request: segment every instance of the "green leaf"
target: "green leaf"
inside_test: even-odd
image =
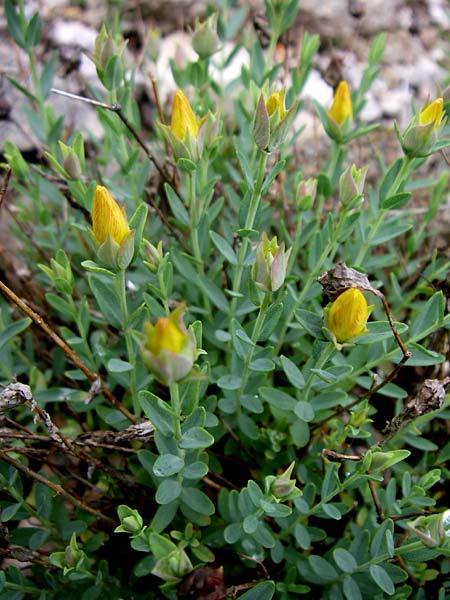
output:
[[[310,335],[317,338],[323,338],[322,328],[324,327],[323,317],[309,311],[303,309],[299,309],[295,312],[295,316],[299,322]]]
[[[214,442],[214,437],[207,431],[201,427],[193,427],[182,435],[179,446],[184,449],[202,449],[211,446]]]
[[[184,460],[178,456],[171,454],[163,454],[157,458],[153,466],[153,471],[156,477],[169,477],[179,472],[184,466]]]
[[[201,514],[202,515],[209,516],[215,513],[215,509],[214,505],[211,501],[206,494],[196,488],[190,487],[183,487],[181,494],[181,500],[188,506],[193,510]]]
[[[165,403],[159,398],[147,390],[141,390],[138,396],[140,405],[145,414],[159,432],[166,436],[169,436],[173,434],[173,424],[175,416],[166,403]]]
[[[393,338],[393,333],[388,321],[375,321],[367,323],[368,332],[358,338],[358,345],[366,345]],[[398,322],[393,322],[399,334],[405,333],[409,328],[406,324]]]
[[[13,519],[17,512],[22,508],[22,504],[20,503],[15,503],[7,506],[4,506],[1,512],[0,517],[0,521],[3,522],[7,522],[12,519]]]
[[[244,176],[249,190],[253,190],[253,183],[252,172],[249,165],[247,158],[241,149],[240,144],[239,138],[234,138],[234,143],[236,154],[242,173]]]
[[[224,257],[230,264],[235,265],[237,264],[237,258],[235,253],[233,249],[229,243],[221,236],[212,230],[211,229],[209,233],[213,242],[217,249]]]
[[[266,177],[261,193],[262,196],[265,196],[274,180],[278,176],[280,172],[282,172],[286,164],[286,160],[283,159],[278,161],[272,168]]]
[[[361,592],[357,583],[353,578],[348,575],[344,578],[343,583],[343,589],[346,600],[362,600],[362,596]]]
[[[5,328],[3,330],[0,334],[0,349],[6,344],[23,331],[28,328],[32,321],[30,318],[27,317],[13,322]]]
[[[384,199],[380,204],[380,208],[385,209],[397,209],[401,208],[406,205],[412,196],[412,192],[400,192],[388,197]]]
[[[189,225],[190,219],[187,211],[185,207],[176,193],[168,183],[164,183],[164,187],[169,205],[175,218],[179,221],[184,225]]]
[[[297,416],[302,420],[306,422],[310,422],[314,419],[315,413],[313,408],[309,402],[303,401],[298,401],[295,406],[294,411]]]
[[[275,366],[274,362],[272,360],[265,358],[260,358],[250,362],[249,367],[250,371],[261,372],[268,372],[274,370]]]
[[[230,390],[238,390],[241,386],[242,381],[240,377],[233,375],[230,374],[221,376],[217,382],[217,384],[221,389]]]
[[[253,534],[254,539],[265,548],[273,548],[276,542],[274,536],[267,526],[261,523],[257,530]]]
[[[15,8],[11,0],[5,0],[4,5],[4,9],[7,21],[8,32],[16,43],[22,48],[25,48],[25,43],[23,25],[22,21],[18,12]]]
[[[286,393],[274,388],[267,387],[263,387],[259,389],[260,395],[271,405],[279,409],[293,411],[295,410],[296,400],[291,396]]]
[[[134,369],[133,365],[126,361],[120,359],[114,358],[108,361],[107,366],[107,371],[114,373],[119,373],[128,372]]]
[[[370,467],[372,472],[376,473],[380,471],[383,471],[400,462],[407,458],[410,454],[412,453],[408,450],[399,449],[401,450],[394,450],[386,452],[380,452],[374,451],[372,454]]]
[[[321,579],[325,583],[329,582],[337,578],[338,578],[338,573],[334,567],[325,559],[317,555],[312,555],[307,559],[312,569]]]
[[[108,322],[115,327],[120,327],[120,307],[118,299],[111,282],[106,283],[102,277],[90,273],[88,276],[89,285],[103,314]]]
[[[257,426],[252,418],[245,414],[239,414],[237,419],[240,430],[248,437],[253,440],[257,440],[260,435],[259,430]]]
[[[43,99],[47,99],[53,84],[53,81],[58,61],[59,56],[57,51],[53,51],[46,63],[43,69],[40,79],[40,85],[41,95]]]
[[[288,358],[284,356],[280,356],[280,361],[283,369],[289,381],[295,388],[299,389],[303,389],[305,385],[305,381],[303,375],[296,365]]]
[[[258,584],[243,594],[244,595],[239,596],[240,600],[271,600],[275,592],[275,583],[269,580]]]
[[[156,493],[155,498],[156,502],[161,505],[166,505],[172,502],[177,499],[180,495],[182,490],[181,486],[177,481],[169,479],[165,479],[160,484]]]
[[[208,472],[208,465],[204,462],[200,461],[196,461],[184,467],[183,472],[183,477],[187,479],[199,479],[205,476]]]
[[[353,573],[357,568],[357,563],[355,559],[351,553],[347,550],[343,548],[338,548],[333,551],[333,557],[337,565],[343,572],[348,573]]]
[[[376,564],[369,567],[369,572],[372,578],[375,582],[385,593],[389,595],[393,595],[395,591],[395,587],[390,577],[384,568]]]
[[[327,503],[325,503],[321,505],[321,507],[322,511],[330,518],[336,520],[340,520],[342,519],[342,515],[338,508],[335,505]]]
[[[410,325],[410,336],[414,341],[418,341],[434,331],[436,329],[442,326],[444,314],[444,299],[442,291],[438,291],[417,311]]]
[[[392,519],[386,519],[378,528],[376,533],[371,543],[370,548],[370,553],[372,558],[376,558],[384,554],[389,552],[386,536],[386,532],[389,531],[393,534],[394,527]]]
[[[41,34],[42,29],[42,25],[39,13],[35,12],[31,18],[27,26],[25,36],[25,42],[27,49],[31,49],[35,47],[39,42]]]

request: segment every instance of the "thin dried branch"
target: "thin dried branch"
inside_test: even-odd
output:
[[[62,349],[66,355],[77,368],[84,373],[91,382],[96,382],[100,380],[99,375],[92,372],[77,354],[44,320],[39,314],[34,311],[24,302],[6,285],[0,279],[0,291],[38,325],[58,347]],[[108,400],[133,423],[137,423],[137,419],[121,403],[102,383],[100,386],[101,391]]]
[[[21,472],[27,477],[36,481],[44,485],[50,489],[56,494],[61,496],[78,508],[96,517],[111,526],[117,525],[113,519],[94,509],[86,504],[81,500],[65,490],[63,487],[37,473],[22,463],[14,459],[1,449],[0,451],[0,459],[8,463]]]

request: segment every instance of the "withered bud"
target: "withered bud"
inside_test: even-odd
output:
[[[446,394],[445,388],[450,382],[450,377],[442,381],[435,379],[427,379],[420,388],[416,396],[407,403],[405,409],[410,417],[411,418],[415,418],[423,415],[431,411],[439,409],[441,407]]]
[[[330,301],[334,301],[341,293],[350,288],[355,288],[375,292],[368,279],[367,275],[347,266],[344,262],[339,262],[331,269],[321,274],[317,279],[322,286],[325,295]]]
[[[387,424],[383,432],[387,437],[385,441],[391,437],[398,431],[413,420],[427,413],[440,408],[445,398],[446,392],[446,388],[450,383],[450,376],[442,380],[432,379],[427,379],[420,388],[415,396],[408,401],[402,411]]]

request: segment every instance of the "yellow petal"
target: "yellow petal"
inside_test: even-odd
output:
[[[349,288],[344,292],[331,304],[326,313],[326,326],[333,334],[338,342],[344,342],[364,332],[370,311],[365,298],[361,291],[356,288]]]
[[[180,328],[174,324],[170,318],[162,317],[157,320],[150,334],[148,347],[151,352],[156,355],[165,349],[178,354],[183,348],[186,338],[186,334],[182,332]]]
[[[427,125],[434,122],[434,127],[437,127],[440,123],[442,117],[443,111],[443,98],[438,98],[430,104],[421,110],[419,117],[419,121],[421,125]]]
[[[177,137],[182,140],[185,138],[186,133],[188,133],[195,138],[198,132],[198,122],[187,98],[181,90],[177,90],[174,97],[170,128]]]
[[[285,113],[284,106],[284,99],[283,101],[284,93],[284,89],[280,92],[276,92],[271,95],[266,102],[266,106],[269,117],[279,108],[279,115],[280,119],[283,119]]]
[[[126,215],[125,210],[120,208],[107,189],[103,186],[97,185],[94,194],[94,201],[92,213],[92,220],[94,235],[99,244],[103,244],[109,235],[119,246],[130,231]]]
[[[353,113],[352,102],[349,87],[346,81],[341,81],[338,86],[335,92],[332,104],[327,114],[340,126],[346,119],[353,119]]]

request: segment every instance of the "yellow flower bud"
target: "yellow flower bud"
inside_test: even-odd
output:
[[[335,338],[337,342],[344,342],[367,331],[366,324],[374,305],[368,306],[365,297],[359,289],[355,288],[349,288],[338,296],[336,300],[328,305],[325,309],[325,325]]]
[[[420,111],[419,116],[419,123],[422,125],[429,125],[430,123],[434,123],[434,128],[438,127],[441,121],[443,113],[443,106],[444,108],[443,98],[438,98],[431,103],[426,106]]]
[[[352,102],[349,87],[346,81],[341,81],[336,89],[331,106],[328,112],[328,116],[332,118],[338,125],[342,125],[347,119],[351,120],[353,117],[353,113]]]
[[[125,210],[120,208],[107,189],[103,186],[97,185],[94,194],[94,201],[92,213],[92,220],[94,236],[99,244],[103,244],[109,236],[120,246],[130,232]]]
[[[427,156],[433,152],[435,145],[439,140],[439,134],[445,123],[444,112],[444,103],[443,98],[438,98],[431,103],[426,105],[416,114],[408,125],[403,134],[397,133],[405,154],[412,157],[420,157]]]
[[[170,129],[180,140],[184,140],[187,132],[193,137],[196,138],[198,131],[199,123],[192,109],[188,100],[183,92],[179,88],[174,95]]]
[[[198,354],[195,336],[191,329],[187,330],[184,324],[182,316],[185,308],[184,304],[175,309],[168,317],[160,317],[153,326],[150,322],[145,323],[145,339],[143,347],[143,360],[159,381],[166,385],[178,381],[187,375],[192,368]]]

